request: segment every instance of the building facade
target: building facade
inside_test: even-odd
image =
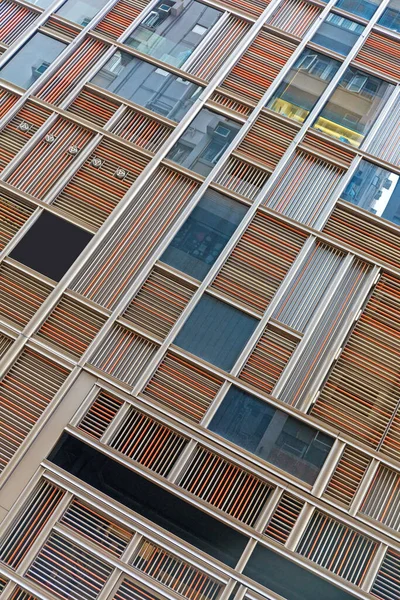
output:
[[[400,0],[87,0],[0,0],[0,600],[351,600],[400,599]]]

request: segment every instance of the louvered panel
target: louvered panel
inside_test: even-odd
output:
[[[239,376],[244,381],[270,395],[291,357],[298,343],[298,341],[288,337],[272,326],[267,325],[263,333],[256,346],[250,355]]]
[[[25,349],[20,355],[0,382],[0,404],[2,419],[0,426],[0,472],[6,466],[32,429],[47,407],[69,374],[68,370],[43,356],[29,349]]]
[[[261,314],[264,312],[298,254],[306,238],[305,234],[286,224],[279,222],[272,217],[259,212],[252,221],[218,274],[212,285],[213,288],[238,301]]]
[[[8,581],[4,576],[0,575],[0,593],[2,593],[4,589],[8,582]]]
[[[269,4],[271,0],[219,0],[221,4],[225,6],[234,10],[239,10],[246,14],[255,17],[259,17]]]
[[[364,514],[369,517],[396,531],[400,531],[400,474],[382,464],[380,464],[360,510]]]
[[[367,67],[379,72],[384,76],[388,76],[400,81],[400,43],[396,40],[375,32],[371,32],[353,61],[361,67]]]
[[[90,361],[96,367],[114,377],[126,383],[130,386],[134,385],[141,373],[153,356],[156,350],[155,344],[145,339],[125,328],[116,324],[106,337]]]
[[[221,378],[217,377],[190,363],[186,359],[167,353],[165,357],[148,383],[143,392],[145,396],[169,408],[178,414],[185,417],[191,421],[199,422],[202,418],[221,387],[223,382]]]
[[[36,132],[44,123],[50,115],[50,111],[37,105],[29,99],[23,107],[0,132],[0,171],[2,171],[24,146]]]
[[[185,282],[181,282],[168,273],[153,269],[150,275],[146,280],[123,314],[123,317],[133,323],[164,339],[167,335],[185,308],[194,293],[194,289]]]
[[[381,278],[346,344],[342,353],[332,370],[312,410],[312,415],[348,433],[371,447],[377,447],[397,405],[400,392],[397,366],[400,350],[400,280],[385,273]]]
[[[37,335],[41,338],[50,342],[62,350],[64,350],[76,357],[80,357],[100,330],[106,320],[106,316],[83,304],[74,298],[64,295],[50,314],[39,330]]]
[[[303,334],[307,327],[345,258],[345,253],[322,242],[317,242],[314,247],[310,249],[303,263],[301,268],[291,282],[275,310],[273,314],[273,318]]]
[[[118,218],[96,253],[81,270],[73,284],[73,289],[97,303],[108,308],[112,307],[124,293],[128,285],[132,284],[133,279],[156,244],[160,242],[164,234],[197,191],[199,184],[191,179],[161,165],[153,174],[151,179],[131,202],[127,211]]]
[[[137,145],[138,146],[154,153],[160,149],[173,130],[172,126],[160,122],[131,108],[127,108],[120,118],[111,129],[113,133]]]
[[[277,118],[266,111],[262,111],[234,153],[248,160],[258,162],[267,168],[274,169],[293,140],[299,128],[291,122]]]
[[[216,600],[223,588],[219,582],[200,570],[192,566],[185,561],[151,541],[144,538],[140,543],[138,548],[131,563],[134,568],[138,569],[183,597],[189,600]]]
[[[4,562],[14,569],[18,567],[26,555],[38,536],[45,526],[64,495],[65,492],[46,480],[43,480],[38,483],[17,514],[11,525],[4,533],[1,540],[0,551],[0,560]]]
[[[3,250],[33,213],[36,207],[25,200],[12,195],[9,193],[2,190],[0,193],[0,250]]]
[[[227,109],[235,112],[245,117],[249,116],[253,108],[217,90],[211,96],[208,102],[210,104],[215,104],[223,107]]]
[[[113,568],[87,551],[56,533],[52,533],[27,571],[26,577],[35,581],[57,596],[66,600],[95,600],[102,590],[112,572]]]
[[[317,153],[327,159],[328,161],[331,160],[341,165],[345,168],[348,168],[356,154],[351,150],[337,144],[331,139],[325,138],[322,134],[309,130],[304,137],[300,145],[302,149]]]
[[[0,359],[2,359],[7,352],[8,350],[11,346],[13,342],[13,339],[7,336],[2,333],[0,333]]]
[[[108,139],[103,139],[82,166],[74,175],[54,200],[53,205],[81,219],[90,225],[99,227],[111,213],[149,162],[149,158],[140,154],[134,150],[126,147]]]
[[[68,111],[77,116],[87,120],[101,127],[103,127],[110,119],[121,105],[122,104],[113,99],[107,98],[99,93],[89,88],[84,87],[80,93],[73,101],[68,108]]]
[[[148,0],[120,0],[106,15],[95,28],[95,30],[113,39],[119,38],[122,34],[131,24],[148,4]]]
[[[263,508],[272,488],[254,475],[225,460],[204,448],[198,447],[179,483],[182,488],[226,513],[250,526],[254,526]]]
[[[7,320],[21,327],[26,325],[40,307],[52,290],[51,286],[41,281],[30,275],[25,274],[24,272],[13,266],[3,262],[0,266],[0,314]]]
[[[187,443],[186,439],[174,431],[137,410],[130,408],[123,421],[114,434],[109,444],[114,449],[154,472],[166,477],[176,462]]]
[[[245,101],[252,103],[253,105],[259,101],[275,79],[290,57],[296,48],[296,44],[279,38],[275,34],[265,31],[261,31],[222,83],[219,89],[221,92],[232,93],[236,94]]]
[[[100,440],[103,435],[123,404],[123,401],[102,390],[97,396],[84,416],[78,426],[78,428],[84,431],[88,434]]]
[[[202,52],[191,61],[186,71],[208,81],[215,75],[220,67],[238,45],[249,30],[250,26],[248,22],[234,15],[229,15],[225,22],[217,31]]]
[[[133,536],[132,532],[114,521],[105,516],[98,513],[98,511],[82,502],[79,498],[74,498],[61,518],[60,522],[67,527],[83,536],[113,555],[120,557],[127,547]]]
[[[364,580],[365,576],[378,544],[374,541],[319,511],[315,511],[312,516],[299,544],[296,551],[307,558],[337,575],[356,585],[360,586]]]
[[[65,38],[71,42],[78,34],[81,30],[81,28],[76,26],[76,25],[61,18],[55,14],[52,14],[49,18],[44,24],[43,28],[47,29],[50,33],[61,34]]]
[[[400,164],[400,97],[399,97],[388,114],[385,117],[384,121],[379,128],[371,143],[368,147],[368,152],[375,155],[381,159],[399,166]]]
[[[93,137],[93,133],[63,118],[58,118],[56,122],[15,169],[7,179],[8,183],[40,199],[44,198],[47,193],[77,157],[79,153]]]
[[[300,514],[301,510],[304,505],[304,502],[292,496],[288,493],[284,492],[280,499],[278,504],[273,513],[264,532],[265,535],[282,544],[285,544]]]
[[[113,596],[113,600],[161,600],[161,596],[158,596],[152,592],[149,592],[147,589],[133,581],[131,581],[125,578],[122,582],[118,589]]]
[[[370,464],[371,460],[368,456],[356,449],[346,445],[346,446],[335,468],[335,470],[324,492],[324,496],[336,502],[339,502],[348,508],[351,504],[353,499],[359,488],[361,482]]]
[[[385,434],[382,442],[380,448],[381,453],[387,456],[389,456],[393,459],[399,461],[400,459],[400,413],[398,408],[392,420],[388,429]]]
[[[37,19],[38,15],[36,11],[31,10],[27,7],[11,1],[9,0],[0,0],[0,41],[7,45],[10,45],[19,38],[26,29]]]
[[[298,37],[303,37],[317,18],[321,11],[321,8],[306,1],[300,0],[283,0],[272,14],[267,20],[266,23],[271,26],[284,31]]]
[[[17,586],[14,591],[10,597],[10,600],[39,600],[37,597],[32,595],[28,592],[24,591],[21,587]]]
[[[370,592],[373,595],[383,600],[397,600],[400,596],[400,554],[393,549],[389,548],[386,553],[385,557],[380,567]]]
[[[281,214],[311,226],[315,224],[319,216],[325,207],[335,199],[336,190],[343,174],[343,170],[316,157],[297,151],[293,155],[264,200],[265,205]]]
[[[12,106],[16,103],[20,96],[5,89],[0,88],[0,119],[12,108]]]
[[[83,42],[43,86],[39,92],[38,97],[50,103],[57,105],[61,104],[76,87],[78,83],[89,71],[98,60],[103,56],[107,49],[107,45],[98,40],[91,38],[87,38]]]
[[[250,200],[254,199],[265,184],[269,177],[270,173],[238,157],[233,153],[228,159],[216,177],[215,182],[224,187]]]

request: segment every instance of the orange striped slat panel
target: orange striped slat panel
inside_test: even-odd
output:
[[[106,337],[90,361],[92,365],[114,377],[126,383],[130,386],[133,386],[156,351],[156,347],[154,343],[146,339],[119,325],[115,325]]]
[[[290,338],[270,325],[267,326],[257,344],[248,359],[239,376],[244,381],[268,394],[272,393],[273,389],[285,367],[289,361],[299,341]]]
[[[158,151],[174,129],[174,126],[162,123],[154,119],[131,108],[127,108],[123,114],[114,125],[111,130],[111,132],[133,143],[138,146],[154,153]]]
[[[278,504],[273,513],[264,532],[265,535],[282,544],[285,544],[300,514],[301,510],[305,503],[285,492],[284,492],[280,499]]]
[[[380,464],[372,483],[361,507],[360,512],[395,531],[400,531],[400,474],[384,465]]]
[[[160,600],[163,598],[153,592],[148,591],[146,588],[134,581],[124,578],[117,591],[115,592],[112,600]]]
[[[103,139],[54,200],[53,205],[91,225],[99,227],[111,213],[149,162],[150,158],[141,154],[137,151],[109,139]]]
[[[371,594],[383,600],[397,600],[400,596],[400,553],[395,551],[394,549],[389,548],[386,553],[385,557],[380,567],[374,582],[370,591]]]
[[[270,216],[259,212],[255,216],[222,268],[211,286],[229,297],[256,311],[260,314],[264,312],[298,254],[306,238],[306,234],[297,230],[292,226],[280,222]]]
[[[133,567],[143,572],[147,575],[185,598],[189,600],[216,600],[222,590],[223,586],[219,582],[200,570],[192,566],[185,561],[151,541],[144,538],[140,543],[138,548],[131,563]],[[135,600],[140,600],[141,596],[135,596]]]
[[[1,539],[0,548],[0,560],[15,569],[19,566],[39,534],[43,529],[64,495],[64,491],[58,488],[53,484],[45,480],[41,480],[35,487],[17,514],[11,525],[4,533]]]
[[[398,41],[377,33],[371,32],[359,52],[355,57],[354,62],[362,67],[371,68],[385,75],[400,81],[400,44]]]
[[[249,15],[256,17],[260,16],[265,9],[269,4],[271,0],[218,0],[220,4],[232,9],[242,11],[244,14]]]
[[[145,467],[163,476],[167,476],[186,445],[188,441],[182,436],[161,423],[134,409],[130,408],[123,421],[119,426],[108,445],[114,449]]]
[[[119,38],[122,34],[131,24],[148,4],[149,0],[120,0],[107,14],[96,27],[95,30],[113,39]]]
[[[400,413],[398,408],[386,432],[379,448],[382,454],[389,456],[393,459],[399,461],[400,459]]]
[[[2,422],[0,426],[0,472],[6,466],[43,413],[65,380],[69,373],[67,369],[39,354],[29,349],[25,349],[20,355],[0,382],[0,405],[2,417]]]
[[[10,600],[39,600],[37,597],[32,595],[28,592],[24,591],[21,587],[17,586],[14,591],[12,595],[10,596]]]
[[[32,215],[36,207],[36,206],[23,199],[4,191],[0,191],[0,250],[3,250],[4,248],[24,224],[28,218]]]
[[[272,33],[265,31],[261,31],[222,83],[218,91],[236,94],[245,101],[252,103],[253,105],[259,101],[281,70],[296,48],[296,44],[285,40],[281,39]]]
[[[62,350],[64,350],[75,357],[80,357],[100,330],[107,318],[104,315],[83,304],[77,299],[64,295],[50,314],[37,333],[39,337],[50,342]]]
[[[209,105],[215,104],[223,107],[227,109],[235,112],[245,117],[249,116],[253,108],[236,100],[216,90],[211,96],[208,102]]]
[[[64,20],[56,15],[52,15],[45,23],[43,27],[53,33],[60,34],[62,35],[70,41],[74,39],[81,30],[81,28],[70,22]]]
[[[101,305],[110,308],[116,303],[133,279],[156,244],[160,242],[165,233],[196,192],[199,186],[198,182],[161,165],[154,173],[151,180],[137,194],[124,214],[120,216],[104,240],[96,253],[81,270],[73,285],[73,289]]]
[[[115,397],[102,389],[77,427],[88,434],[100,440],[103,435],[123,404],[123,401]]]
[[[254,526],[263,508],[271,490],[271,486],[250,473],[225,460],[204,448],[200,447],[196,451],[179,483],[181,487],[217,508],[250,526]]]
[[[123,314],[124,318],[158,336],[163,339],[165,338],[193,295],[194,289],[186,283],[178,280],[169,273],[154,269],[146,280]]]
[[[328,160],[338,163],[347,169],[355,156],[355,152],[344,147],[327,138],[318,132],[308,131],[301,142],[300,147],[311,152],[322,156]]]
[[[362,480],[371,461],[370,457],[355,449],[350,446],[346,446],[343,452],[332,476],[324,492],[324,496],[349,508]]]
[[[269,172],[252,164],[238,157],[233,153],[228,159],[217,175],[215,182],[220,185],[250,200],[255,198],[270,176]]]
[[[2,593],[4,589],[8,582],[8,580],[4,577],[0,575],[0,593]]]
[[[68,108],[68,111],[101,127],[105,125],[121,105],[117,100],[107,98],[96,91],[84,87],[80,93],[73,101]]]
[[[167,407],[191,421],[200,422],[222,385],[223,380],[190,363],[185,359],[168,352],[143,391],[143,395]]]
[[[15,104],[19,98],[19,96],[5,89],[0,88],[0,119],[11,109],[11,107]]]
[[[321,11],[321,8],[306,1],[300,0],[283,0],[265,23],[298,37],[303,37],[317,18]]]
[[[0,41],[7,45],[10,45],[19,38],[22,33],[38,18],[38,13],[25,6],[23,6],[9,0],[0,0]]]
[[[28,275],[13,265],[3,262],[0,266],[0,313],[4,320],[9,321],[15,325],[22,327],[28,323],[53,289],[50,285],[43,282],[35,277]]]
[[[360,586],[364,580],[378,544],[374,541],[319,511],[315,511],[312,516],[304,534],[296,550],[297,552],[326,569],[354,584]]]
[[[289,120],[276,118],[267,111],[263,110],[250,129],[236,150],[234,155],[241,156],[250,161],[260,163],[267,168],[274,169],[294,138],[299,128]]]
[[[338,428],[371,447],[377,447],[398,403],[400,392],[400,384],[397,365],[400,357],[400,280],[385,273],[380,279],[347,342],[341,355],[335,364],[312,410],[312,415]]]
[[[10,175],[7,180],[11,185],[40,199],[46,196],[46,194],[72,163],[78,157],[79,153],[93,137],[93,133],[63,118],[58,118],[55,123]]]
[[[13,342],[13,340],[7,336],[2,333],[0,333],[0,359],[3,358],[3,357],[11,346]]]
[[[61,104],[76,87],[79,81],[84,77],[97,61],[101,59],[107,48],[106,44],[95,39],[87,38],[73,53],[43,86],[39,92],[38,97],[50,103],[57,105]]]

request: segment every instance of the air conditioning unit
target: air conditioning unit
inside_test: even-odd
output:
[[[226,127],[222,124],[218,124],[215,129],[214,131],[214,135],[219,138],[226,139],[230,136],[231,132],[230,128]]]
[[[169,15],[171,11],[171,7],[167,4],[161,4],[161,5],[157,7],[157,10],[161,17],[165,18]]]

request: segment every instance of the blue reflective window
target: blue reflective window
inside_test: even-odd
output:
[[[378,24],[384,27],[392,30],[396,32],[400,32],[400,0],[391,0],[379,20]]]
[[[99,11],[107,4],[108,0],[67,0],[59,9],[56,14],[81,25],[86,26]]]
[[[351,49],[364,29],[364,26],[334,13],[330,13],[317,31],[311,41],[324,47],[332,50],[344,56],[348,54]]]
[[[352,14],[360,16],[366,19],[370,19],[374,14],[376,10],[380,4],[380,0],[338,0],[336,6],[343,9]]]

